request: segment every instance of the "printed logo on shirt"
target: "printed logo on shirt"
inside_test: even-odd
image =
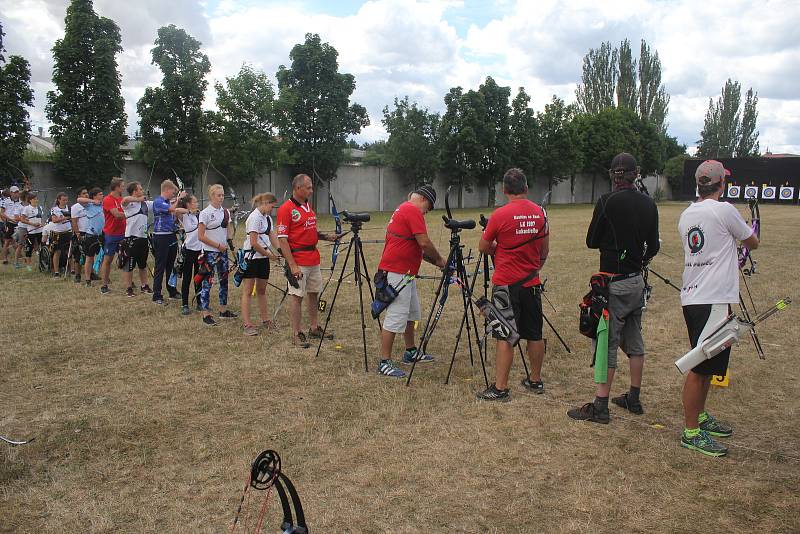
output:
[[[687,234],[687,242],[689,249],[692,254],[696,254],[700,252],[703,248],[705,244],[705,238],[704,234],[702,230],[699,226],[692,226],[689,230]]]
[[[295,209],[293,209],[291,213],[291,220],[296,223],[300,221],[301,215],[299,211]]]

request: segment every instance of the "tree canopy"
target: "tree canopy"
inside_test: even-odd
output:
[[[26,166],[24,159],[25,151],[30,138],[30,126],[29,115],[26,107],[33,105],[33,93],[30,86],[30,65],[27,60],[20,56],[10,55],[7,62],[4,55],[2,23],[0,26],[0,89],[0,156],[0,172],[21,178],[20,174]]]

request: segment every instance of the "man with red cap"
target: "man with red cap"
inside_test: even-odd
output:
[[[739,303],[739,279],[737,241],[752,249],[759,247],[759,239],[734,206],[726,202],[719,201],[725,186],[726,170],[720,162],[708,159],[698,166],[695,175],[699,198],[682,213],[678,225],[685,255],[681,301],[690,343],[693,348],[703,341],[713,328],[730,313],[730,305]],[[715,356],[700,363],[687,373],[682,396],[685,426],[681,439],[681,446],[711,456],[725,456],[727,448],[712,437],[729,437],[732,433],[731,427],[718,421],[706,411],[705,406],[712,375],[726,375],[730,354],[730,347]]]

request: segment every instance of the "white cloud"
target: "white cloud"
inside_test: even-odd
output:
[[[357,87],[353,99],[368,108],[372,122],[359,139],[373,139],[386,137],[380,122],[382,108],[404,94],[433,110],[442,110],[444,94],[454,85],[475,89],[488,74],[515,91],[521,84],[532,97],[534,107],[541,110],[553,93],[572,102],[585,52],[605,40],[617,43],[627,36],[636,48],[643,37],[661,56],[665,84],[672,96],[669,119],[670,129],[682,142],[693,143],[699,136],[709,96],[715,98],[728,77],[740,80],[744,89],[752,86],[759,94],[759,125],[762,149],[800,152],[800,98],[797,94],[800,47],[794,35],[800,21],[800,9],[790,0],[754,3],[741,0],[704,2],[647,0],[499,1],[479,8],[456,1],[375,0],[364,3],[356,12],[341,17],[322,12],[308,2],[260,2],[249,0],[222,0],[216,3],[199,0],[142,0],[138,2],[95,0],[97,13],[114,19],[121,28],[125,52],[118,57],[131,133],[137,129],[135,107],[146,86],[158,84],[161,74],[150,63],[150,52],[157,28],[174,22],[201,41],[212,62],[207,107],[214,107],[213,83],[236,73],[244,61],[273,76],[280,64],[289,64],[289,52],[308,32],[317,33],[339,51],[340,70],[355,74]],[[50,87],[52,43],[63,34],[63,20],[67,0],[0,0],[8,52],[24,55],[32,63],[36,105],[31,114],[34,125],[44,125],[45,94]]]

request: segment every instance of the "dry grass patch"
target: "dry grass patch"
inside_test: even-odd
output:
[[[546,266],[550,297],[560,313],[548,313],[574,350],[569,356],[549,331],[545,396],[526,396],[517,385],[523,372],[515,360],[512,403],[496,406],[476,403],[473,393],[484,385],[479,364],[471,368],[465,348],[459,351],[451,386],[442,385],[460,319],[458,300],[452,297],[430,347],[438,362],[417,367],[411,386],[364,372],[357,291],[353,283],[343,285],[331,324],[337,341],[325,343],[318,359],[312,350],[293,350],[287,333],[243,337],[239,322],[225,322],[215,330],[201,326],[199,314],[181,318],[178,306],[156,307],[144,296],[125,299],[117,282],[108,298],[69,282],[2,268],[0,274],[5,340],[0,358],[0,435],[37,437],[32,444],[16,448],[0,445],[0,532],[225,532],[232,521],[249,462],[264,448],[277,449],[301,494],[313,532],[530,532],[693,531],[706,524],[723,531],[799,531],[797,482],[800,477],[796,343],[800,329],[794,307],[759,328],[768,360],[759,362],[749,341],[734,351],[731,388],[712,390],[710,408],[736,427],[730,458],[712,459],[679,448],[681,378],[671,363],[688,348],[677,292],[658,281],[644,321],[648,353],[642,397],[647,414],[637,418],[612,408],[612,425],[600,426],[568,420],[567,407],[590,399],[593,391],[586,342],[576,331],[576,305],[597,265],[597,254],[583,247],[591,210],[589,206],[554,206],[550,211],[553,230],[551,258]],[[796,266],[800,258],[796,236],[800,213],[796,207],[763,206],[764,244],[756,253],[762,270],[751,282],[760,309],[782,296],[800,294]],[[662,274],[679,280],[682,260],[675,224],[684,204],[660,205],[664,253],[652,265]],[[436,212],[427,217],[434,242],[446,249],[448,237]],[[387,216],[377,214],[362,237],[379,240]],[[371,372],[377,361],[377,326],[367,323]],[[382,245],[364,245],[370,269],[376,266]],[[435,283],[420,281],[423,306],[430,306]],[[269,516],[269,531],[278,531],[279,513],[274,503]],[[464,233],[466,248],[477,245],[478,232]],[[627,370],[622,367],[615,393],[627,386]],[[238,311],[238,290],[232,290],[231,307]],[[270,308],[280,295],[270,289]],[[464,211],[458,217],[477,216],[478,211]]]

